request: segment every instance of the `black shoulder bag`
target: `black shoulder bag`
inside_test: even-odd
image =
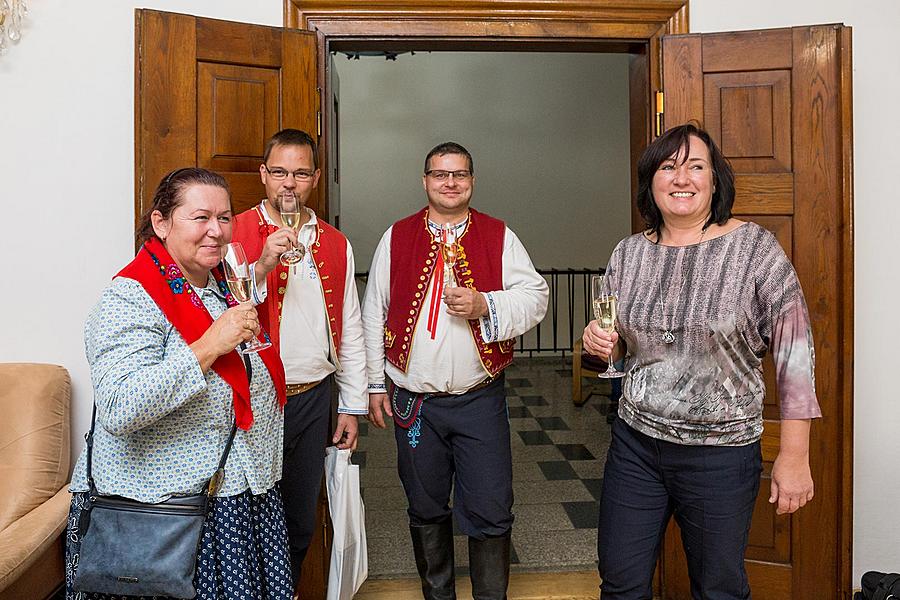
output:
[[[96,412],[96,404],[93,409],[91,428],[87,436],[87,473],[89,492],[81,513],[78,527],[81,538],[81,549],[73,584],[74,591],[136,596],[163,596],[182,599],[194,599],[197,593],[193,584],[202,527],[207,517],[210,497],[216,493],[224,478],[224,467],[236,433],[236,422],[232,428],[217,469],[199,494],[187,496],[176,496],[159,503],[145,503],[119,496],[103,496],[98,493],[92,477],[92,446]],[[249,378],[253,376],[249,360],[244,356]]]
[[[854,600],[900,600],[900,574],[896,573],[886,573],[874,571],[870,571],[863,574],[861,584],[861,591],[854,594]]]

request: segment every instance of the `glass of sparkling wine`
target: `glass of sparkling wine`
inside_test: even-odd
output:
[[[453,224],[443,223],[441,227],[440,235],[441,249],[446,270],[445,283],[445,287],[454,287],[454,268],[458,258],[458,254],[457,233],[456,228]]]
[[[289,191],[281,194],[279,208],[281,219],[286,226],[298,232],[300,227],[302,207],[298,198],[293,192]],[[305,248],[301,244],[281,254],[280,259],[281,264],[285,266],[291,266],[301,261],[305,254]]]
[[[237,242],[226,244],[223,259],[223,265],[226,282],[230,291],[236,300],[243,304],[250,302],[252,291],[251,270],[242,245]],[[243,354],[253,353],[270,347],[271,343],[254,338],[249,343],[243,344],[239,351]]]
[[[601,328],[606,332],[610,333],[615,332],[617,296],[615,292],[603,290],[604,276],[598,275],[594,275],[591,280],[592,290],[592,295],[593,313]],[[599,378],[615,378],[622,377],[626,374],[614,368],[612,355],[607,358],[608,367],[606,371],[598,374]]]

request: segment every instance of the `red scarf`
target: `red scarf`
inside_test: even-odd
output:
[[[147,241],[131,263],[122,269],[117,275],[137,280],[189,345],[198,340],[213,323],[212,317],[160,240],[154,237]],[[211,368],[232,388],[236,423],[239,428],[246,430],[253,425],[253,416],[250,398],[250,384],[242,359],[237,352],[229,352],[216,359]],[[276,390],[279,405],[283,407],[286,402],[284,370],[276,351],[270,348],[259,353],[270,374]],[[220,268],[216,266],[212,273],[230,308],[238,304],[229,291]]]

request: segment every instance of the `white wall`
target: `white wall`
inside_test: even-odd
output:
[[[863,571],[872,569],[900,571],[900,519],[897,512],[897,499],[900,495],[900,447],[895,436],[900,427],[896,376],[898,372],[896,340],[900,339],[900,313],[895,309],[900,292],[898,264],[897,227],[900,217],[896,180],[896,157],[893,145],[900,136],[900,127],[889,111],[890,99],[900,96],[900,60],[896,43],[897,27],[900,23],[900,2],[889,0],[850,2],[843,0],[794,1],[758,0],[750,3],[732,0],[690,0],[691,32],[727,31],[839,22],[853,27],[854,182],[855,274],[855,363],[854,522],[854,579],[856,586]]]
[[[452,139],[472,152],[477,176],[472,206],[506,221],[526,246],[537,268],[561,267],[596,268],[604,265],[616,242],[631,232],[628,79],[628,55],[552,53],[491,53],[438,52],[400,55],[395,62],[372,56],[350,61],[343,54],[335,57],[341,92],[341,227],[353,242],[358,270],[366,270],[379,239],[390,223],[425,206],[421,177],[425,154],[437,144]]]
[[[75,409],[72,432],[83,433],[89,420],[90,384],[82,349],[81,330],[84,317],[109,277],[130,258],[133,198],[133,4],[125,2],[66,2],[62,0],[33,0],[23,41],[0,58],[0,256],[9,270],[0,299],[3,321],[0,360],[53,362],[66,366],[73,376]],[[900,93],[900,72],[894,38],[900,18],[900,3],[890,0],[849,3],[844,0],[758,0],[752,3],[735,0],[691,0],[691,19],[693,31],[731,30],[841,21],[854,27],[855,210],[856,260],[856,412],[854,541],[854,577],[869,568],[899,569],[900,555],[895,499],[900,495],[900,482],[895,478],[900,452],[896,439],[900,415],[895,406],[896,342],[900,337],[900,315],[893,308],[900,294],[896,224],[900,222],[891,143],[900,133],[887,108]],[[271,25],[282,23],[282,2],[173,0],[146,4],[155,8]]]

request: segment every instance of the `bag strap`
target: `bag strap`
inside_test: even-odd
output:
[[[236,434],[237,426],[236,419],[233,424],[222,455],[216,470],[204,486],[204,492],[209,496],[215,495],[224,479],[224,468]],[[98,495],[92,473],[92,461],[93,437],[95,426],[97,406],[95,401],[92,407],[92,418],[90,430],[84,435],[87,447],[86,463],[87,479],[91,495]],[[252,382],[252,366],[247,354],[241,354],[247,372],[248,380]],[[241,343],[239,347],[244,348],[246,343]]]

